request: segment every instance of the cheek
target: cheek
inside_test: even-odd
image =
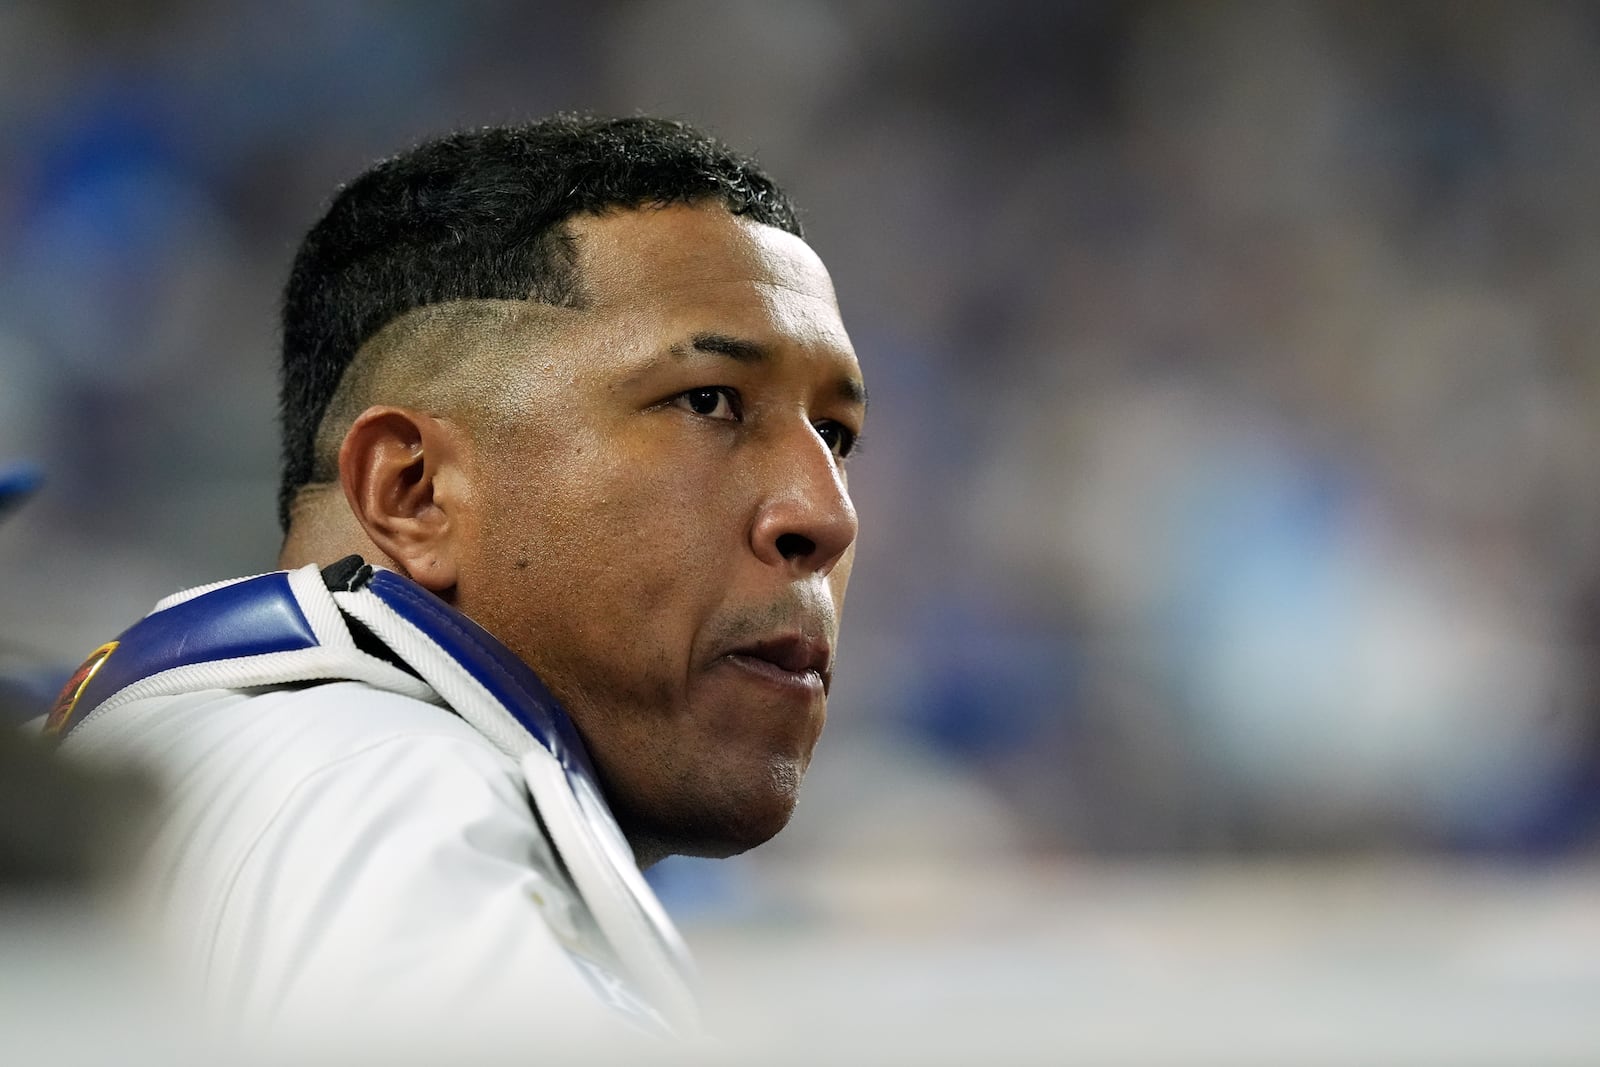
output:
[[[853,567],[857,544],[852,542],[828,576],[828,584],[837,609],[842,609],[849,580]]]
[[[739,541],[736,508],[726,487],[689,466],[668,466],[659,462],[610,471],[590,482],[566,508],[567,525],[577,541],[570,554],[585,560],[588,575],[617,605],[628,604],[636,613],[634,623],[664,612],[682,612],[692,604],[717,600]]]
[[[493,600],[494,630],[529,662],[572,676],[599,672],[623,683],[660,685],[681,675],[696,632],[719,603],[740,537],[732,488],[694,460],[602,454],[596,449],[576,447],[513,472],[505,472],[484,499],[478,532],[477,601]]]

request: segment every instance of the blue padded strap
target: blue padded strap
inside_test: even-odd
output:
[[[289,572],[279,571],[225,585],[146,616],[97,653],[63,693],[46,726],[46,733],[63,738],[105,701],[142,680],[178,668],[316,648],[321,644],[289,581]],[[412,581],[388,570],[365,568],[366,585],[372,594],[436,644],[489,692],[500,705],[568,770],[593,780],[594,772],[582,742],[568,715],[534,672],[486,630]]]
[[[594,772],[583,744],[567,713],[534,672],[488,631],[423,588],[392,571],[375,569],[368,586],[372,593],[436,643],[473,676],[532,736],[567,768],[574,769],[593,780]]]
[[[117,638],[114,648],[76,695],[64,719],[53,719],[46,730],[62,737],[105,700],[133,683],[171,669],[214,661],[311,648],[319,643],[289,584],[287,572],[274,572],[218,588],[143,618]]]

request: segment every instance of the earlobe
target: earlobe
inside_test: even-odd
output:
[[[456,456],[454,437],[447,427],[434,417],[399,407],[375,406],[359,415],[344,438],[339,455],[340,480],[349,506],[375,547],[395,562],[405,574],[433,592],[444,594],[458,582],[454,544],[456,528],[455,502],[447,488]]]

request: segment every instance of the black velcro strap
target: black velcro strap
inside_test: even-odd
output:
[[[327,589],[331,592],[355,592],[364,587],[373,577],[373,569],[360,555],[352,554],[322,569],[321,576]]]

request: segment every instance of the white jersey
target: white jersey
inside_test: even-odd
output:
[[[379,571],[330,590],[314,567],[205,588],[170,598],[76,679],[51,725],[71,757],[137,761],[155,771],[165,792],[163,817],[142,878],[147,898],[208,1000],[228,1017],[276,1028],[365,1019],[423,1026],[428,1018],[502,1033],[599,1030],[625,1017],[652,1029],[694,1030],[682,945],[640,877],[594,784],[575,735],[541,686],[483,631],[399,576]]]

